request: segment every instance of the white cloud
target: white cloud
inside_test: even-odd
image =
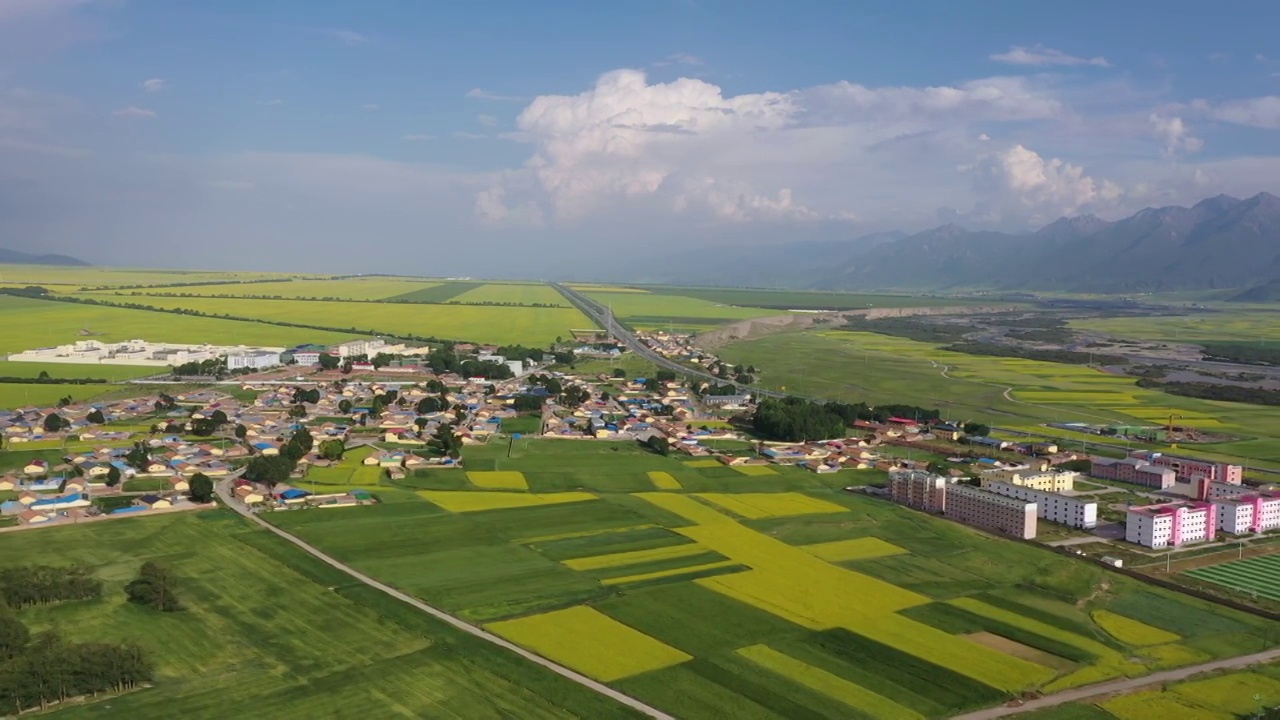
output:
[[[368,38],[363,34],[353,31],[345,29],[324,29],[319,32],[332,38],[344,46],[351,47],[362,45],[368,42]]]
[[[495,182],[487,188],[476,193],[474,210],[476,218],[483,224],[489,226],[535,226],[543,224],[543,215],[541,210],[534,202],[529,201],[513,207],[508,206],[506,200],[506,190],[501,182]]]
[[[1229,101],[1213,106],[1204,101],[1198,101],[1192,106],[1202,109],[1207,109],[1212,117],[1231,123],[1267,129],[1280,129],[1280,96],[1264,96],[1246,99]]]
[[[135,106],[130,106],[113,112],[112,115],[116,117],[133,118],[146,118],[148,119],[157,117],[156,112],[152,110]]]
[[[377,111],[381,108],[378,104],[372,103],[366,103],[361,106],[363,110],[373,112]]]
[[[1149,117],[1153,136],[1162,143],[1163,151],[1166,156],[1173,157],[1181,153],[1194,153],[1203,148],[1203,141],[1199,138],[1192,136],[1189,129],[1180,117],[1165,117],[1157,113],[1152,113]]]
[[[978,140],[982,142],[986,142],[991,139],[989,135],[985,133],[978,134]]]
[[[1008,52],[989,55],[989,59],[998,62],[1009,64],[1027,66],[1085,66],[1110,67],[1110,62],[1103,57],[1084,58],[1070,55],[1058,50],[1050,48],[1038,44],[1031,47],[1013,45]]]
[[[403,135],[401,139],[405,141],[416,142],[431,140],[436,138],[436,136],[427,134],[418,134],[409,134]]]
[[[270,99],[257,101],[256,105],[265,106],[280,106],[285,104],[283,99],[276,98]]]
[[[486,139],[486,135],[467,132],[465,131],[457,131],[452,134],[454,138],[466,140],[473,140]]]
[[[976,167],[978,191],[995,205],[1001,217],[992,219],[1008,221],[1012,218],[1032,224],[1045,223],[1062,216],[1074,215],[1084,211],[1099,210],[1112,205],[1124,195],[1124,189],[1110,180],[1097,180],[1087,175],[1082,167],[1054,158],[1047,160],[1034,151],[1019,144],[987,157]]]
[[[140,84],[141,87],[145,92],[152,93],[160,92],[166,89],[166,81],[161,78],[152,78],[144,81]]]
[[[481,125],[488,127],[495,127],[498,123],[498,119],[492,115],[482,114],[477,116],[477,122]]]
[[[518,96],[504,95],[487,91],[480,88],[473,88],[465,94],[466,98],[496,101],[513,102],[521,102],[526,99]]]

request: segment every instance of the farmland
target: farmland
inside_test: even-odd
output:
[[[1028,720],[1160,720],[1178,718],[1221,720],[1249,717],[1263,709],[1280,706],[1280,664],[1273,663],[1244,670],[1216,673],[1206,677],[1199,677],[1164,686],[1148,688],[1116,696],[1102,698],[1092,704],[1070,703],[1051,709],[1032,712],[1022,715]]]
[[[60,709],[58,717],[122,716],[140,718],[184,717],[209,718],[273,716],[277,718],[362,717],[395,715],[477,717],[629,717],[617,705],[532,664],[462,634],[325,566],[283,541],[223,510],[49,529],[6,536],[3,566],[33,561],[89,564],[105,585],[103,599],[21,609],[17,615],[35,631],[57,628],[72,641],[137,642],[156,667],[155,687]],[[163,562],[177,575],[184,611],[162,614],[126,602],[121,588],[147,559]],[[50,544],[60,548],[56,560],[44,554]]]
[[[852,480],[782,467],[770,476],[751,476],[722,465],[693,465],[624,444],[520,440],[507,458],[506,447],[469,446],[463,454],[468,471],[431,469],[382,485],[383,504],[331,513],[274,513],[268,519],[373,576],[683,718],[722,717],[728,712],[747,717],[940,717],[991,704],[1030,687],[1050,691],[1263,648],[1262,620],[1150,587],[1050,552],[996,538],[838,488]],[[598,652],[601,647],[627,648],[627,652]]]
[[[1073,321],[1071,327],[1127,338],[1179,342],[1216,341],[1236,341],[1245,342],[1274,341],[1280,334],[1280,313],[1273,307],[1247,309],[1228,304],[1217,308],[1212,312],[1204,312],[1180,316],[1096,319]]]
[[[1280,555],[1269,555],[1219,564],[1187,571],[1186,575],[1217,584],[1248,594],[1254,594],[1271,600],[1280,601]]]
[[[0,408],[16,408],[32,406],[49,407],[56,405],[59,399],[69,395],[75,400],[90,400],[114,389],[109,385],[34,384],[18,383],[0,383]]]
[[[1185,398],[1137,387],[1135,379],[1108,374],[1088,367],[1014,358],[983,357],[946,351],[934,345],[872,333],[844,331],[809,331],[774,335],[732,344],[720,350],[724,360],[762,367],[761,382],[773,388],[784,387],[790,392],[850,401],[912,403],[941,409],[947,416],[974,419],[1018,430],[1042,431],[1045,422],[1113,422],[1160,424],[1171,414],[1180,414],[1179,424],[1236,435],[1238,440],[1210,445],[1180,447],[1179,451],[1214,459],[1250,460],[1280,467],[1280,417],[1269,407]]]
[[[100,267],[78,267],[1,264],[0,277],[5,285],[25,285],[93,287],[204,282],[220,282],[232,280],[285,279],[296,275],[283,273],[225,272],[189,270],[137,269]]]
[[[335,280],[301,279],[270,282],[234,283],[194,286],[149,288],[103,291],[95,293],[108,298],[172,294],[203,296],[230,296],[234,297],[255,296],[291,298],[315,298],[357,300],[377,300],[438,286],[440,283],[397,278],[370,277],[366,278],[347,278]]]
[[[184,298],[141,296],[127,298],[128,302],[166,309],[180,308],[193,310],[210,315],[220,315],[351,329],[352,333],[369,334],[411,335],[502,344],[548,345],[558,336],[569,336],[569,329],[590,326],[590,321],[576,310],[567,308],[513,307],[457,305],[424,306],[409,304],[370,304],[333,301],[269,300],[241,298]],[[154,313],[164,323],[178,316]],[[278,329],[262,325],[268,331]],[[309,331],[293,330],[295,334]]]

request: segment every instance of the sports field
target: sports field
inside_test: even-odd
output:
[[[184,298],[141,296],[128,298],[129,302],[153,307],[190,309],[211,315],[225,315],[349,329],[355,335],[385,334],[454,339],[497,344],[521,344],[544,347],[559,336],[569,336],[571,328],[591,327],[590,321],[577,310],[569,308],[511,307],[460,305],[373,304],[333,301],[267,300],[244,298]],[[186,320],[180,315],[150,313],[163,321]],[[270,326],[259,326],[274,330],[289,330]],[[65,305],[77,309],[81,306]]]
[[[269,519],[335,556],[381,579],[683,718],[940,717],[996,703],[1028,688],[1049,691],[1198,662],[1263,647],[1265,621],[1144,585],[1044,550],[1009,542],[839,488],[876,473],[822,475],[785,467],[770,476],[746,476],[725,465],[693,465],[627,444],[531,440],[517,444],[509,459],[505,447],[470,446],[463,453],[468,471],[435,469],[384,484],[378,494],[385,504],[330,513],[276,513]],[[627,652],[598,652],[599,647],[627,648]]]
[[[1280,601],[1280,555],[1269,555],[1249,559],[1233,561],[1187,571],[1183,573],[1194,578],[1211,582],[1248,594],[1253,594],[1273,600]]]
[[[629,717],[616,704],[514,656],[462,634],[331,569],[283,541],[227,512],[210,510],[7,534],[1,565],[87,563],[106,584],[103,599],[22,609],[16,615],[34,631],[56,628],[71,641],[137,642],[157,668],[155,687],[71,705],[54,713],[59,717],[202,718],[253,717],[291,718],[446,717]],[[162,562],[177,574],[183,611],[165,615],[126,602],[122,588],[148,559]]]

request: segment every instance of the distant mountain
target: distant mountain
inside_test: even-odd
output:
[[[827,267],[834,268],[810,286],[832,289],[892,289],[935,290],[977,288],[1018,290],[1049,289],[1099,293],[1242,288],[1280,280],[1280,198],[1264,193],[1245,200],[1222,196],[1206,199],[1192,207],[1150,208],[1113,223],[1089,216],[1060,219],[1034,233],[1022,234],[967,230],[956,225],[947,225],[872,247],[837,262],[828,257]]]
[[[76,258],[64,255],[53,254],[35,255],[18,251],[0,248],[0,264],[28,264],[70,266],[90,266],[91,264]]]
[[[1263,284],[1255,286],[1245,291],[1227,298],[1226,302],[1253,303],[1269,303],[1280,302],[1280,278]]]

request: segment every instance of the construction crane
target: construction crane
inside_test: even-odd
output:
[[[1171,448],[1176,449],[1178,444],[1172,440],[1174,436],[1175,427],[1174,422],[1175,419],[1183,419],[1184,416],[1174,414],[1170,414],[1168,418],[1168,423],[1166,429],[1169,438],[1171,439]]]

